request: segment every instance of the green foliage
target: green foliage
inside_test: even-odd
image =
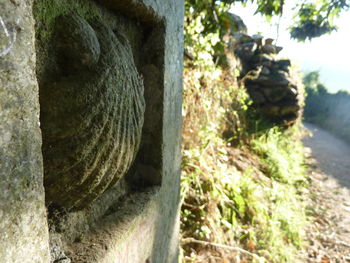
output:
[[[193,64],[203,66],[214,63],[214,58],[215,53],[223,53],[224,47],[221,40],[225,32],[224,21],[224,15],[229,9],[230,5],[224,2],[204,0],[187,0],[185,3],[185,37],[184,41],[186,51],[194,58]]]
[[[284,0],[257,0],[255,1],[250,1],[252,2],[256,2],[256,3],[258,7],[256,11],[256,13],[259,13],[268,17],[269,18],[273,16],[280,15],[283,13]]]
[[[181,235],[184,242],[182,248],[183,262],[197,262],[201,250],[209,249],[185,242],[187,238],[238,246],[257,254],[261,262],[294,262],[299,249],[303,244],[303,227],[305,223],[304,207],[299,193],[304,187],[304,176],[302,148],[298,140],[290,140],[291,135],[278,130],[263,132],[247,145],[254,146],[255,153],[231,147],[236,140],[242,145],[247,139],[246,117],[248,105],[247,95],[243,88],[236,85],[235,78],[209,63],[203,66],[199,65],[185,68],[184,77],[184,99],[183,114],[184,118],[183,137],[183,161],[181,185],[182,208],[181,213]],[[239,170],[234,162],[244,157],[247,167],[243,170]],[[232,136],[224,140],[222,133],[226,130],[231,130]],[[259,262],[249,256],[240,255],[251,262]],[[249,159],[260,159],[255,164],[249,163]]]
[[[195,58],[191,65],[196,66],[200,66],[209,70],[209,68],[214,66],[213,55],[214,57],[214,48],[220,40],[219,36],[219,32],[214,32],[203,34],[204,26],[202,23],[205,18],[204,14],[203,16],[199,16],[192,19],[188,19],[186,26],[185,47],[190,54]]]
[[[181,185],[181,195],[182,199],[181,218],[182,254],[185,258],[183,262],[196,262],[198,256],[206,247],[185,242],[187,238],[241,247],[258,255],[259,260],[241,254],[241,258],[250,262],[263,262],[287,263],[298,262],[298,251],[303,245],[305,218],[304,205],[301,192],[305,189],[305,171],[303,161],[303,148],[297,135],[297,127],[293,130],[264,129],[264,122],[248,111],[249,101],[243,87],[239,87],[235,77],[218,67],[214,58],[224,53],[223,38],[230,28],[227,24],[226,13],[234,1],[187,0],[186,4],[185,31],[185,49],[195,59],[186,61],[184,76],[184,97],[183,114],[184,118],[183,139],[183,161]],[[282,14],[284,1],[276,0],[258,0],[258,12],[269,17]],[[254,118],[254,128],[249,126],[246,118]],[[243,169],[235,161],[244,159]],[[316,92],[322,92],[322,86],[315,85]],[[231,147],[241,145],[241,149]]]
[[[303,41],[307,39],[311,39],[333,31],[337,29],[334,25],[334,18],[338,16],[343,9],[347,9],[349,6],[349,2],[345,0],[322,0],[314,2],[308,2],[302,3],[295,18],[296,20],[295,25],[291,29],[291,37]]]
[[[263,163],[265,163],[268,168],[267,173],[274,177],[275,180],[292,185],[297,185],[304,182],[305,178],[305,170],[302,164],[303,162],[303,149],[302,144],[299,140],[293,141],[289,139],[293,136],[294,129],[298,129],[297,127],[284,131],[277,127],[271,129],[261,136],[252,141],[252,149],[260,156]]]
[[[295,2],[295,9],[294,24],[290,27],[291,37],[300,41],[304,41],[307,39],[311,39],[336,30],[337,28],[334,24],[334,19],[344,10],[348,9],[350,4],[349,0],[323,0],[315,1],[311,0],[305,1],[299,0]],[[204,38],[212,34],[222,40],[224,35],[228,32],[229,27],[226,15],[226,13],[235,2],[247,3],[249,0],[185,0],[185,46],[190,49],[197,40],[192,34],[193,30],[188,30],[194,26],[192,21],[196,20],[196,24],[201,24],[201,26],[196,28],[196,34],[200,34]],[[283,8],[286,0],[250,0],[250,2],[258,4],[256,12],[261,14],[269,19],[273,16],[283,15]],[[219,42],[215,41],[209,47],[216,52],[223,53],[223,46],[222,41]]]
[[[346,91],[339,91],[335,94],[329,93],[326,86],[319,81],[319,72],[315,71],[305,75],[303,81],[307,95],[305,103],[304,116],[305,120],[328,130],[350,142],[350,94]]]
[[[182,197],[181,222],[182,239],[190,237],[195,239],[232,245],[239,246],[251,251],[260,257],[260,262],[292,263],[297,261],[298,250],[303,246],[304,233],[303,229],[306,221],[304,204],[300,192],[305,188],[305,172],[303,162],[303,149],[301,143],[296,139],[291,141],[291,136],[295,136],[295,131],[282,132],[274,129],[252,141],[253,148],[263,165],[262,169],[267,176],[262,175],[255,167],[251,166],[241,172],[230,162],[230,158],[237,158],[237,155],[232,155],[230,148],[217,131],[202,131],[200,136],[203,143],[193,148],[183,151]],[[188,261],[182,262],[196,262],[197,254],[200,254],[200,249],[187,244],[182,247]],[[257,262],[253,258],[251,262]],[[207,136],[208,140],[203,141]]]
[[[195,19],[199,17],[203,18],[202,19],[202,24],[206,34],[209,33],[215,33],[219,31],[223,26],[222,22],[223,14],[228,11],[229,8],[232,3],[236,1],[232,0],[220,1],[210,0],[185,0],[185,6],[186,22],[190,22],[187,20]]]
[[[321,103],[329,96],[329,94],[326,87],[320,82],[319,78],[320,76],[318,71],[314,71],[309,73],[304,76],[303,81],[307,95],[305,103],[306,104],[304,112],[305,119],[312,122],[319,118],[323,118],[326,119],[328,115],[329,110],[325,103]]]
[[[303,83],[307,89],[313,92],[317,92],[317,86],[319,83],[319,78],[320,76],[318,71],[314,71],[310,72],[303,77]]]

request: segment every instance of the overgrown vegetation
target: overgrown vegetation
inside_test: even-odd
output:
[[[306,121],[313,123],[321,127],[326,129],[350,142],[350,94],[346,91],[339,91],[336,93],[330,93],[325,85],[321,83],[319,76],[319,72],[313,71],[305,75],[303,80],[306,90],[307,95],[304,115]]]
[[[216,68],[211,74],[198,68],[187,68],[185,73],[184,110],[183,166],[182,183],[182,241],[183,255],[182,262],[208,262],[216,257],[237,262],[253,259],[248,262],[295,262],[299,249],[303,244],[303,227],[306,220],[300,193],[305,187],[305,172],[303,164],[303,149],[298,139],[293,140],[290,138],[298,135],[296,129],[282,132],[277,128],[252,136],[246,133],[246,123],[247,97],[243,89],[230,79],[229,74]],[[206,246],[197,240],[239,247],[258,255],[254,257],[244,252],[230,249],[215,248],[217,244]],[[221,133],[230,126],[237,137],[225,140]],[[237,138],[240,143],[240,147],[232,147]]]
[[[205,21],[208,15],[215,19],[215,13],[221,17],[231,1],[211,2],[212,10],[208,9],[209,1],[187,1],[185,22],[186,30],[185,46],[193,58],[186,60],[184,75],[184,98],[183,115],[184,119],[183,138],[183,147],[181,229],[181,262],[262,262],[289,263],[298,262],[299,250],[304,246],[304,227],[306,220],[303,193],[306,189],[306,175],[303,157],[303,149],[299,136],[299,126],[289,129],[275,128],[261,129],[262,120],[248,110],[251,103],[243,86],[239,85],[236,71],[217,65],[217,51],[224,48],[223,37],[227,29],[220,23],[210,29]]]
[[[303,41],[321,36],[325,34],[330,33],[337,29],[335,20],[343,10],[348,10],[350,6],[349,0],[299,0],[293,2],[294,21],[291,21],[290,31],[291,37],[297,40]],[[225,12],[230,8],[232,4],[239,2],[244,4],[250,2],[254,3],[258,6],[256,12],[264,16],[269,19],[273,16],[282,16],[284,12],[284,8],[287,0],[185,0],[185,6],[186,18],[193,20],[200,20],[202,25],[202,34],[205,35],[216,33],[222,35],[228,27],[227,23],[228,21]],[[217,43],[213,48],[220,51],[222,47],[221,43]]]

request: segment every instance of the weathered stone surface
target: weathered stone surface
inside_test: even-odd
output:
[[[44,193],[41,148],[41,136],[39,118],[38,88],[35,75],[34,21],[32,15],[32,1],[16,1],[0,0],[0,143],[0,252],[0,263],[49,263],[48,238],[48,232],[44,199]]]
[[[270,44],[264,44],[266,45],[262,46],[262,51],[266,54],[277,54],[284,48]]]
[[[270,44],[271,45],[263,45],[262,47],[262,51],[266,54],[275,54],[276,52],[275,46]]]
[[[298,92],[298,88],[292,85],[290,85],[287,90],[286,97],[293,100],[297,100],[297,96],[299,95]]]
[[[100,56],[101,50],[98,38],[95,31],[88,22],[83,19],[78,15],[74,14],[75,15],[67,15],[56,18],[57,21],[55,27],[55,39],[53,44],[56,46],[57,58],[61,66],[68,74],[72,74],[74,69],[76,71],[84,70],[84,67],[91,68],[98,62]],[[103,42],[103,38],[99,40]]]
[[[265,38],[264,45],[272,45],[272,44],[274,40],[275,39],[269,38],[267,38],[266,40]]]
[[[262,46],[262,44],[264,37],[258,34],[253,35],[252,37],[258,46]]]
[[[183,1],[133,0],[127,1],[105,0],[62,0],[58,1],[36,0],[35,9],[31,8],[31,1],[0,0],[0,17],[8,28],[11,35],[4,35],[0,24],[0,173],[0,198],[7,201],[0,204],[0,261],[6,263],[101,263],[105,262],[136,263],[155,262],[176,263],[178,254],[181,111],[181,87],[183,44]],[[50,243],[48,239],[44,196],[38,94],[37,77],[40,83],[41,118],[44,135],[43,151],[46,163]],[[138,106],[134,99],[142,93],[142,78],[138,73],[143,74],[146,105],[147,123],[142,130],[137,112],[143,110],[142,100]],[[145,173],[152,186],[147,186],[128,181],[130,174],[136,171],[141,173],[140,179],[144,180]],[[120,176],[135,156],[141,130],[141,148],[135,161],[125,176]],[[32,10],[36,16],[37,41],[36,50],[38,59],[36,64],[34,53],[34,34]],[[120,118],[116,118],[122,109],[126,109]],[[82,209],[65,209],[76,205]],[[134,114],[132,121],[126,117]],[[123,133],[123,143],[118,136]],[[49,243],[51,251],[51,262],[49,256]],[[125,147],[116,147],[121,142]]]
[[[267,105],[262,107],[262,112],[267,115],[269,116],[276,117],[280,115],[280,107],[275,105]]]
[[[45,185],[47,202],[61,205],[68,208],[85,206],[95,199],[111,185],[115,184],[127,171],[135,158],[140,142],[145,108],[143,83],[134,64],[132,51],[125,37],[113,31],[101,21],[88,22],[80,16],[74,14],[57,18],[54,43],[57,51],[57,58],[59,70],[56,76],[40,84],[41,120],[42,124]]]
[[[245,33],[247,32],[247,28],[245,24],[241,18],[239,16],[229,12],[227,12],[224,17],[224,19],[226,23],[230,30],[230,32],[240,32]]]
[[[241,58],[241,59],[248,60],[252,58],[257,48],[257,44],[254,42],[247,42],[239,46],[236,50],[236,52],[237,56]]]
[[[258,53],[259,54],[257,54],[250,59],[250,62],[253,63],[269,62],[274,61],[274,59],[271,55]]]
[[[263,66],[261,70],[261,74],[266,75],[270,75],[271,71],[267,66]]]
[[[260,91],[256,90],[249,90],[249,94],[251,99],[252,99],[255,104],[260,105],[265,103],[266,102],[266,98],[265,97]]]
[[[291,63],[289,59],[277,59],[277,55],[283,48],[273,44],[274,40],[270,38],[266,39],[259,35],[252,36],[256,45],[253,50],[252,41],[249,37],[243,37],[238,34],[235,49],[235,54],[241,61],[243,68],[242,73],[242,79],[253,102],[252,106],[256,108],[275,124],[280,124],[289,125],[294,123],[301,115],[301,106],[303,98],[302,87],[298,73],[291,67]]]
[[[247,34],[242,32],[238,33],[236,32],[232,34],[237,43],[240,44],[248,42],[253,42],[255,41],[254,38],[253,38]]]
[[[271,88],[265,88],[261,89],[265,95],[268,100],[273,103],[277,102],[281,100],[285,97],[287,93],[287,89],[284,87],[275,87]]]
[[[282,59],[277,61],[276,62],[277,66],[280,68],[286,69],[287,70],[291,65],[291,61],[288,59]]]
[[[289,82],[290,84],[289,76],[286,72],[282,71],[278,70],[280,71],[272,71],[270,75],[267,76],[262,74],[256,79],[253,81],[255,82],[265,86],[288,86]]]
[[[273,68],[274,62],[273,60],[266,60],[268,61],[255,62],[251,64],[252,68],[256,68],[260,66],[263,66],[269,68]]]
[[[49,241],[50,245],[50,249],[51,263],[71,263],[71,259],[68,258],[63,250],[63,246],[60,234],[52,231],[50,231],[50,239]]]
[[[279,113],[283,116],[284,115],[294,114],[296,113],[300,110],[300,106],[296,105],[283,105],[283,107],[281,107],[281,112]]]

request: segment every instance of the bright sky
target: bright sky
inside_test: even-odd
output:
[[[350,91],[350,11],[344,13],[335,21],[339,28],[337,32],[327,35],[302,43],[290,39],[287,27],[292,24],[292,11],[286,11],[283,17],[280,21],[280,27],[278,40],[277,44],[284,48],[280,54],[291,59],[295,62],[300,65],[301,69],[306,72],[316,70],[320,70],[321,80],[327,87],[330,91],[335,92],[341,89]],[[277,29],[276,25],[280,18],[274,18],[269,24],[265,19],[258,15],[254,16],[255,6],[250,4],[245,7],[237,5],[230,10],[241,17],[247,26],[249,34],[255,34],[261,32],[263,36],[276,39],[277,35]],[[286,10],[292,10],[287,7]]]

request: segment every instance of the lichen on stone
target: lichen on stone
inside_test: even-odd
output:
[[[145,109],[143,81],[137,71],[130,46],[126,38],[120,33],[115,32],[98,18],[93,19],[89,22],[76,13],[57,17],[54,28],[53,39],[56,67],[56,72],[52,76],[39,83],[40,89],[41,118],[43,138],[43,150],[46,198],[48,203],[54,203],[69,208],[77,208],[86,206],[101,195],[106,189],[117,182],[127,171],[135,158],[140,143]]]

